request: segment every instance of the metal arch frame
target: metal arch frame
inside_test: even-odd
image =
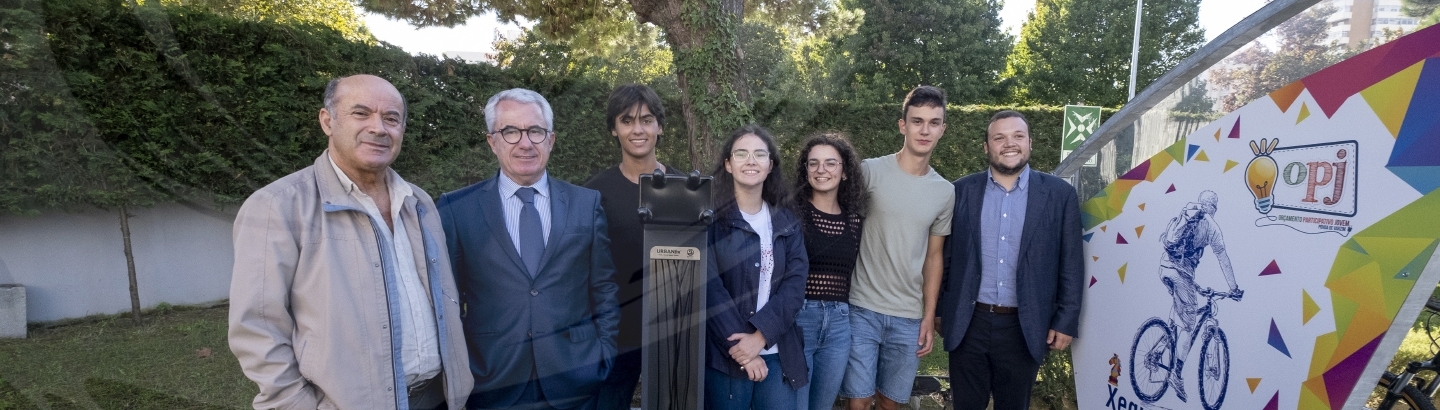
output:
[[[1231,54],[1285,21],[1316,4],[1322,0],[1273,0],[1215,38],[1146,88],[1137,96],[1126,103],[1124,107],[1105,122],[1085,141],[1056,167],[1054,174],[1074,184],[1074,179],[1084,163],[1099,153],[1101,148],[1115,139],[1123,130],[1180,88]]]

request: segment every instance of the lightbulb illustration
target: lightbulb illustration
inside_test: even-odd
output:
[[[1253,139],[1249,144],[1256,157],[1248,164],[1246,172],[1246,180],[1247,186],[1254,196],[1256,209],[1263,214],[1268,214],[1273,204],[1273,189],[1276,183],[1278,174],[1278,166],[1270,155],[1278,144],[1278,138],[1272,141],[1262,138],[1258,145]]]

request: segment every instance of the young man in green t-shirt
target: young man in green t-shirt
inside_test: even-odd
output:
[[[867,409],[874,403],[881,409],[895,409],[899,404],[908,402],[920,358],[932,350],[935,313],[943,268],[943,248],[945,237],[949,235],[955,197],[953,187],[929,165],[932,152],[945,130],[945,96],[943,90],[930,86],[918,86],[907,95],[897,127],[904,138],[902,148],[894,154],[862,161],[861,167],[870,195],[869,211],[863,226],[859,253],[850,296],[851,304],[852,349],[842,391],[852,410]]]

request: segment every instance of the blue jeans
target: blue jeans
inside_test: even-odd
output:
[[[917,356],[921,320],[887,315],[852,305],[851,314],[852,347],[845,378],[842,384],[842,395],[847,398],[869,398],[878,392],[894,402],[903,404],[909,401],[915,378],[918,372],[919,360]]]
[[[760,355],[768,368],[768,376],[760,382],[753,382],[745,378],[734,378],[723,372],[708,367],[705,379],[705,406],[706,410],[795,409],[797,392],[784,383],[778,354]]]
[[[830,301],[805,300],[802,309],[797,313],[796,321],[804,336],[804,354],[809,370],[809,384],[799,389],[796,408],[802,410],[831,410],[839,392],[848,361],[851,348],[850,305],[844,302]]]

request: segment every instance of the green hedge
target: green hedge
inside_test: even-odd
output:
[[[578,183],[618,161],[618,151],[604,126],[604,100],[613,85],[594,80],[511,72],[490,65],[409,55],[395,46],[348,41],[330,28],[234,20],[193,9],[127,5],[121,0],[0,0],[0,40],[0,146],[0,213],[28,213],[84,205],[148,205],[160,201],[185,200],[224,205],[237,203],[264,184],[308,165],[327,143],[316,119],[325,82],[337,75],[371,72],[391,80],[408,100],[409,114],[403,153],[394,168],[435,195],[493,176],[497,165],[484,139],[483,104],[490,94],[512,87],[527,87],[548,97],[556,114],[557,143],[549,169],[553,176]],[[847,133],[864,156],[889,155],[901,146],[896,124],[899,102],[881,107],[757,100],[753,108],[756,120],[776,132],[789,165],[800,140],[818,131],[837,130]],[[950,180],[984,167],[980,141],[988,116],[997,109],[1015,108],[1030,117],[1034,134],[1033,164],[1040,170],[1052,169],[1057,162],[1061,109],[1057,107],[950,106],[946,137],[940,141],[932,164]],[[670,113],[660,152],[661,161],[686,169],[689,163],[677,95],[665,96]]]

